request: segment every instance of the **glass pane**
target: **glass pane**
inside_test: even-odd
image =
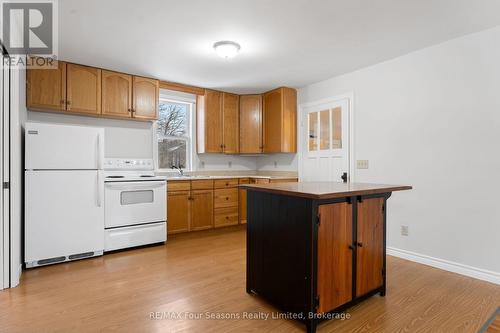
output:
[[[318,118],[318,112],[311,112],[313,113],[309,113],[309,151],[314,151],[318,149],[318,130],[317,126]]]
[[[154,199],[154,194],[152,190],[141,190],[137,191],[125,191],[121,192],[121,205],[139,204],[142,203],[152,203]]]
[[[164,169],[168,169],[173,166],[182,167],[186,167],[187,149],[187,140],[181,138],[177,139],[173,138],[167,138],[158,141],[158,158],[159,168]]]
[[[330,110],[323,110],[325,111],[320,111],[320,150],[329,150],[330,148]]]
[[[333,145],[332,149],[341,149],[342,147],[342,111],[341,107],[336,107],[338,108],[332,109],[332,120],[333,124],[332,128],[333,132],[332,135]]]
[[[189,106],[188,104],[165,101],[160,101],[159,106],[159,118],[157,122],[157,130],[158,138],[161,138],[169,136],[188,136],[188,112]]]

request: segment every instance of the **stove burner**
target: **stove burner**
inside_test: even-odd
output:
[[[145,177],[143,178],[150,177],[155,177],[152,175],[140,175],[140,177]]]
[[[124,178],[124,176],[117,175],[115,176],[108,176],[105,178]]]

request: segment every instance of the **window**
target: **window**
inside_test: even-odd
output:
[[[156,134],[158,146],[158,169],[169,169],[174,166],[189,170],[191,169],[191,114],[193,107],[193,103],[174,99],[160,98],[159,105],[159,117],[156,126]]]

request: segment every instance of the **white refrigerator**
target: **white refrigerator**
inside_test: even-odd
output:
[[[60,125],[43,123],[26,123],[25,128],[25,263],[27,268],[101,255],[104,248],[104,181],[102,173],[102,167],[104,155],[104,129],[92,127]]]

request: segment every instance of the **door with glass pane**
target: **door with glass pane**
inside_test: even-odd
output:
[[[349,174],[349,99],[345,99],[334,102],[313,105],[303,108],[303,131],[305,131],[302,136],[302,165],[300,177],[302,181],[343,181],[342,177],[344,173]]]

